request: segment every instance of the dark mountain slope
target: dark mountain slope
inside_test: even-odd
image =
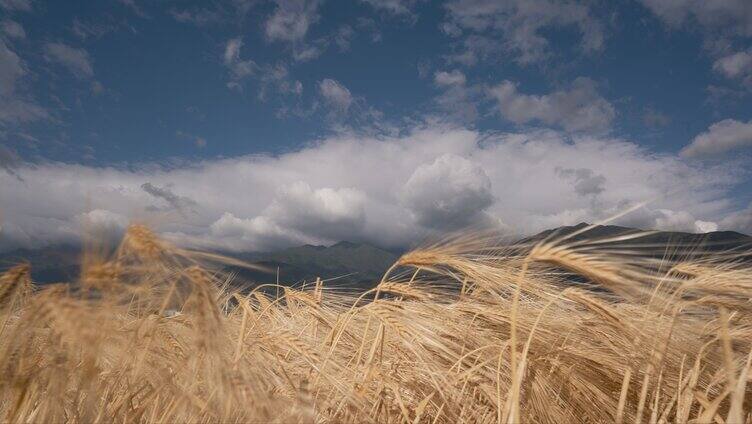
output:
[[[287,285],[312,282],[318,277],[335,280],[328,284],[357,288],[369,287],[379,280],[387,268],[397,260],[398,254],[363,243],[340,242],[329,247],[306,245],[266,253],[238,253],[225,255],[247,262],[263,265],[273,272],[267,273],[232,266],[229,271],[237,273],[240,281],[259,283],[274,283],[277,277],[275,270],[279,269],[280,282]],[[689,250],[702,254],[719,252],[752,252],[752,237],[731,231],[723,231],[704,234],[676,232],[656,232],[636,239],[618,243],[622,245],[627,244],[635,253],[653,256],[665,256],[668,250],[685,252]],[[0,271],[22,261],[29,261],[32,265],[32,278],[39,283],[70,281],[77,278],[79,270],[80,248],[67,245],[30,250],[22,249],[0,254]],[[570,240],[601,239],[639,232],[632,228],[608,225],[596,227],[584,233],[573,236]],[[529,245],[549,237],[556,238],[580,230],[589,224],[582,223],[577,225],[548,230],[519,241],[523,245]],[[741,258],[748,260],[752,257],[751,253]]]
[[[602,245],[606,248],[616,246],[627,247],[645,255],[658,256],[678,252],[682,255],[695,255],[700,256],[715,253],[725,253],[729,255],[742,254],[748,260],[752,254],[752,237],[734,231],[720,231],[701,234],[694,233],[661,231],[647,232],[633,228],[609,225],[598,225],[588,230],[572,236],[566,241],[603,240],[626,235],[643,234],[636,238]],[[591,224],[581,223],[574,226],[567,226],[545,231],[531,237],[521,240],[522,244],[534,243],[546,239],[554,240],[582,230]]]

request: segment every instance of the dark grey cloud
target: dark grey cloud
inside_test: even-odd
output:
[[[597,196],[605,191],[605,187],[606,179],[603,175],[597,174],[591,169],[585,168],[579,168],[575,169],[567,168],[556,168],[556,172],[563,178],[573,181],[574,183],[575,192],[582,196]]]
[[[430,228],[443,230],[460,228],[478,222],[480,215],[494,203],[491,181],[485,171],[478,165],[460,156],[447,154],[440,157],[431,163],[427,163],[418,167],[405,184],[403,191],[403,199],[418,224]]]
[[[175,210],[181,212],[181,213],[189,210],[198,205],[195,201],[188,197],[176,195],[170,188],[157,186],[149,182],[146,182],[140,186],[145,192],[158,199],[162,200],[168,204],[167,210]]]

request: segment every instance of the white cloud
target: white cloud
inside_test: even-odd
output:
[[[189,240],[201,247],[217,247],[237,251],[243,251],[251,248],[257,250],[272,250],[295,245],[316,243],[313,239],[308,239],[304,236],[294,231],[279,226],[265,216],[259,216],[252,218],[239,218],[231,213],[225,213],[216,221],[211,224],[208,237],[197,238]],[[183,239],[182,233],[178,238]]]
[[[310,26],[316,23],[319,19],[318,8],[321,2],[317,0],[275,0],[276,8],[273,14],[269,17],[265,23],[265,32],[267,37],[272,41],[298,42],[303,40],[308,32]]]
[[[720,227],[726,229],[737,231],[745,234],[752,235],[752,204],[749,207],[731,214],[725,218],[720,223]]]
[[[72,224],[67,229],[70,235],[83,234],[93,237],[96,237],[97,241],[113,241],[121,237],[129,222],[127,218],[122,215],[115,213],[105,209],[92,209],[94,210],[79,214],[75,217]],[[64,232],[67,226],[63,225]]]
[[[225,46],[223,56],[223,62],[230,72],[230,80],[227,84],[228,88],[233,89],[242,90],[242,81],[255,73],[258,67],[254,61],[250,60],[242,60],[240,56],[240,50],[243,45],[243,40],[239,37],[228,40]]]
[[[441,110],[447,119],[451,119],[457,122],[472,123],[476,121],[478,117],[478,97],[482,97],[482,89],[478,86],[470,86],[466,85],[466,76],[460,70],[454,70],[450,71],[439,71],[434,74],[434,84],[444,91],[433,100]]]
[[[362,0],[360,1],[366,3],[378,10],[383,10],[396,15],[414,17],[413,7],[421,0]]]
[[[437,85],[441,86],[462,85],[466,84],[466,78],[462,71],[454,70],[449,72],[444,71],[436,72],[434,76],[434,81]]]
[[[657,209],[656,225],[660,228],[669,231],[685,231],[703,233],[717,230],[718,226],[717,223],[698,220],[693,217],[688,211],[675,211],[667,209]]]
[[[353,30],[352,26],[346,24],[339,27],[336,32],[333,38],[335,44],[339,47],[340,51],[349,51],[352,40],[355,35],[355,31]]]
[[[260,90],[258,95],[260,99],[265,100],[268,91],[273,90],[278,93],[284,95],[289,95],[300,96],[303,91],[303,84],[298,80],[292,78],[288,69],[285,65],[281,64],[275,65],[265,65],[260,68],[259,75]]]
[[[721,154],[732,150],[747,147],[752,147],[752,120],[746,123],[731,119],[726,119],[712,124],[707,131],[700,134],[695,137],[692,142],[681,151],[682,155],[688,157],[696,157]]]
[[[18,23],[14,21],[6,19],[0,23],[0,28],[8,37],[22,39],[26,37],[26,33],[22,26]]]
[[[739,35],[752,36],[752,8],[747,0],[715,0],[711,1],[703,0],[641,0],[642,3],[656,15],[672,27],[677,27],[687,24],[691,24],[693,19],[707,30],[726,32],[732,32]]]
[[[330,105],[339,113],[347,113],[353,102],[353,97],[350,91],[340,83],[332,79],[325,79],[319,82],[319,91],[324,100]]]
[[[535,95],[520,93],[516,84],[510,81],[504,81],[500,84],[488,89],[488,93],[497,103],[499,112],[504,118],[517,124],[523,124],[536,121],[548,125],[561,127],[569,131],[603,131],[608,129],[616,115],[614,107],[597,92],[595,83],[587,78],[577,78],[568,89],[563,89],[544,95]]]
[[[295,151],[272,156],[261,155],[203,161],[170,168],[150,164],[125,168],[93,167],[59,163],[15,164],[13,170],[20,178],[0,171],[0,199],[15,199],[2,204],[1,246],[36,246],[73,239],[80,228],[80,215],[99,210],[149,223],[175,243],[241,250],[261,250],[302,243],[328,243],[344,239],[366,241],[385,246],[403,246],[418,242],[431,233],[466,224],[504,224],[523,234],[561,225],[603,219],[641,201],[653,200],[647,209],[618,222],[650,228],[661,227],[697,230],[719,222],[734,211],[731,201],[724,197],[738,178],[728,166],[684,162],[681,158],[650,153],[631,142],[610,138],[566,136],[552,130],[505,134],[475,131],[436,123],[417,126],[399,136],[383,137],[344,134],[324,139]],[[190,199],[190,213],[175,214],[165,197],[158,198],[141,188],[146,182],[171,198]],[[568,178],[561,175],[566,169],[574,170]]]
[[[714,64],[714,69],[729,78],[737,78],[752,73],[752,53],[745,51],[741,51],[718,59]]]
[[[313,190],[307,182],[299,181],[288,186],[282,187],[264,214],[274,221],[287,228],[291,228],[314,237],[330,240],[341,240],[360,231],[365,223],[365,210],[366,194],[359,190],[347,187],[337,189],[328,187]]]
[[[461,29],[476,35],[484,34],[483,38],[467,39],[475,41],[465,47],[465,55],[477,56],[477,41],[489,39],[485,45],[500,53],[505,51],[514,53],[516,61],[522,64],[529,64],[543,61],[550,55],[549,42],[544,33],[547,30],[565,27],[576,27],[581,35],[580,49],[585,52],[602,51],[605,41],[605,32],[599,20],[593,16],[586,3],[578,2],[551,0],[512,0],[508,1],[486,0],[450,0],[446,6],[450,20],[445,26],[454,36],[459,35]],[[465,61],[474,62],[476,57],[466,57]]]
[[[62,43],[48,43],[44,45],[45,57],[48,61],[57,63],[67,68],[72,74],[81,79],[93,77],[94,72],[89,55],[84,49],[72,47]]]
[[[230,77],[226,87],[232,90],[242,91],[244,80],[251,77],[255,78],[259,84],[258,98],[265,101],[268,93],[271,89],[280,94],[301,96],[304,87],[301,82],[290,77],[288,68],[284,64],[270,65],[266,64],[258,65],[253,60],[241,58],[241,50],[243,43],[242,38],[234,38],[227,41],[224,48],[222,58],[224,64],[230,72]]]
[[[714,62],[713,69],[730,79],[734,79],[742,81],[744,84],[752,88],[752,50],[742,51],[721,57]]]

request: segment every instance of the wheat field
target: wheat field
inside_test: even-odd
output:
[[[6,271],[0,280],[0,419],[9,422],[119,422],[324,423],[328,422],[441,423],[607,423],[733,423],[752,422],[752,372],[752,269],[739,252],[701,256],[688,254],[682,247],[666,246],[664,256],[640,257],[629,247],[639,234],[610,240],[578,240],[556,237],[528,246],[507,246],[479,234],[455,235],[403,255],[372,290],[362,294],[331,289],[321,280],[294,288],[264,285],[245,291],[220,269],[229,260],[169,245],[144,226],[132,225],[114,253],[90,247],[82,259],[80,278],[68,284],[35,287],[30,278],[30,264],[20,264]]]

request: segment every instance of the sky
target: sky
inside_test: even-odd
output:
[[[147,223],[177,245],[209,249],[260,251],[302,244],[330,244],[344,239],[387,247],[411,246],[431,236],[467,228],[488,227],[519,236],[563,225],[603,221],[637,205],[645,205],[613,222],[642,228],[697,232],[733,230],[752,234],[752,2],[745,0],[441,0],[105,0],[86,2],[0,0],[0,250],[40,247],[76,241],[87,231],[115,238],[132,222]]]

